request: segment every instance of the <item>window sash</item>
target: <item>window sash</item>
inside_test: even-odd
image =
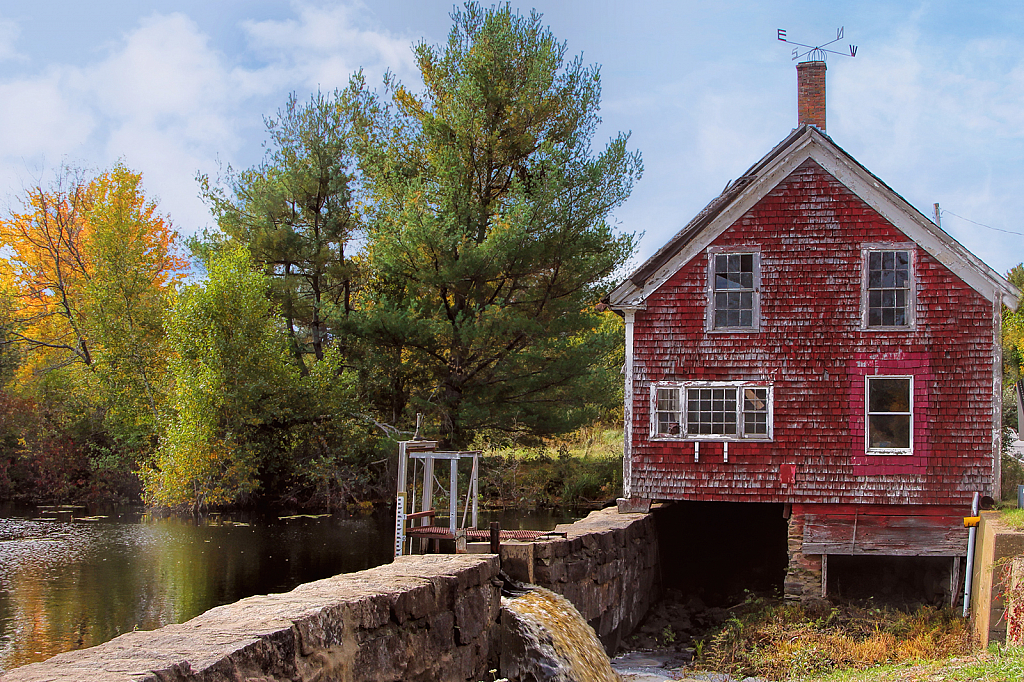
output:
[[[664,386],[655,385],[652,400],[652,437],[664,437],[703,440],[771,439],[771,389],[764,385],[728,384],[699,382]]]
[[[734,252],[713,248],[708,250],[708,299],[707,330],[712,331],[758,331],[759,325],[760,252],[748,251]]]
[[[862,266],[862,328],[875,330],[900,329],[912,328],[914,324],[914,300],[915,296],[914,269],[914,251],[912,246],[899,244],[866,245],[863,249]]]
[[[877,454],[912,454],[914,439],[913,416],[914,409],[913,402],[913,376],[898,376],[877,375],[865,377],[865,452]]]

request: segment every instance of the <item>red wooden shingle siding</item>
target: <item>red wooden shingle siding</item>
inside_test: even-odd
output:
[[[705,333],[707,253],[697,256],[650,297],[635,317],[632,494],[641,498],[731,501],[968,505],[974,490],[988,490],[992,474],[992,305],[922,249],[916,249],[916,331],[861,332],[861,247],[865,243],[911,241],[814,162],[807,161],[716,240],[715,245],[752,245],[761,251],[761,327],[759,333]],[[649,440],[650,383],[661,380],[762,380],[774,382],[774,442],[730,442],[728,463],[724,463],[721,443],[702,442],[697,464],[692,442]],[[914,374],[914,454],[907,456],[869,456],[864,453],[864,374]],[[783,464],[795,465],[795,484],[783,487],[779,470]]]

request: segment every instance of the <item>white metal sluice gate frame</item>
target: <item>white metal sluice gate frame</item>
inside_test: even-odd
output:
[[[467,529],[467,518],[471,510],[470,528],[476,529],[478,520],[478,484],[480,451],[437,451],[438,442],[422,440],[399,441],[399,464],[396,505],[394,557],[403,555],[405,541],[410,537],[438,539],[455,539]],[[435,477],[435,464],[436,460],[447,460],[449,464],[448,487],[448,528],[432,526],[435,483],[440,486]],[[459,462],[464,459],[473,461],[460,526],[459,521],[459,507],[458,476]],[[416,503],[417,484],[420,492],[419,512]],[[410,478],[409,463],[412,459],[413,469]],[[419,524],[407,527],[407,522],[415,524],[418,519]],[[440,487],[441,495],[444,498],[444,488]],[[418,468],[415,462],[422,462]]]

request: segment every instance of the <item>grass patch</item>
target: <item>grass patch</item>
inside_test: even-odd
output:
[[[820,682],[914,682],[925,680],[932,682],[1015,682],[1024,679],[1024,647],[997,648],[990,651],[945,660],[876,666],[868,669],[838,671],[820,678]]]
[[[824,602],[811,606],[784,603],[760,598],[751,598],[705,642],[698,665],[737,676],[756,676],[772,680],[809,680],[832,674],[835,680],[856,680],[861,678],[840,676],[859,671],[916,662],[950,659],[972,653],[972,643],[968,623],[952,611],[925,607],[909,613],[886,607],[834,606]]]
[[[1010,509],[1002,511],[999,518],[1005,524],[1010,527],[1018,529],[1024,529],[1024,509]]]

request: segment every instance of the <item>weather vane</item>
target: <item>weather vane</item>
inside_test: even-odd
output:
[[[841,40],[844,36],[844,27],[837,28],[837,34],[835,39],[826,43],[815,46],[807,45],[793,41],[788,39],[786,29],[777,29],[778,40],[794,45],[799,46],[793,48],[792,55],[793,61],[810,55],[812,61],[824,61],[827,53],[843,56],[855,57],[857,52],[857,46],[850,44],[848,53],[844,52],[840,52],[825,48]],[[799,48],[806,48],[805,52],[801,53]]]

